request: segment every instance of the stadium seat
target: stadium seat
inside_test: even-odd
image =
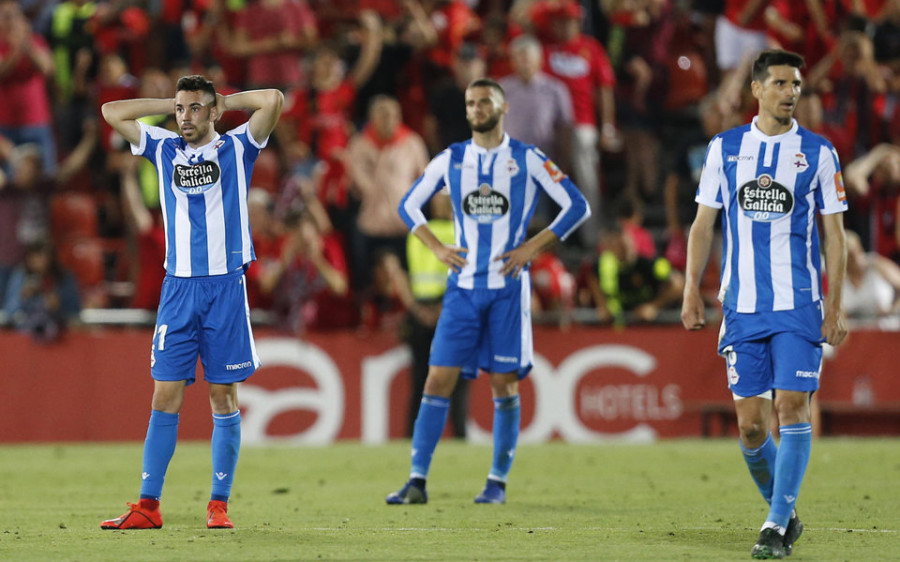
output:
[[[68,240],[83,237],[96,237],[98,233],[98,219],[96,201],[89,195],[84,193],[70,192],[62,192],[53,197],[50,204],[51,232],[54,240],[61,244]]]

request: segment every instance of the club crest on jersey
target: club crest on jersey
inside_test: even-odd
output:
[[[509,201],[504,195],[493,190],[490,185],[486,183],[482,183],[477,190],[469,193],[463,200],[463,209],[465,213],[480,223],[489,223],[494,221],[507,214],[510,206]]]
[[[221,175],[219,167],[215,162],[202,162],[191,166],[176,164],[173,171],[173,183],[182,191],[189,194],[197,194],[202,193],[210,188],[217,183]]]
[[[510,176],[514,176],[518,174],[520,170],[515,159],[509,159],[507,165]]]
[[[763,174],[755,179],[745,183],[737,191],[737,201],[745,216],[755,221],[764,222],[771,222],[787,216],[792,212],[794,205],[794,197],[790,190],[776,181],[768,174]]]
[[[218,150],[220,148],[225,144],[225,140],[223,139],[221,139],[217,141],[214,146],[214,150]]]
[[[809,166],[806,159],[806,155],[802,152],[794,155],[794,158],[792,164],[793,168],[799,173],[805,171]]]

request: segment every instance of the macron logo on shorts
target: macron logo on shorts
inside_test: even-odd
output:
[[[820,375],[818,371],[812,371],[796,370],[795,376],[799,378],[811,378],[818,379]]]
[[[246,362],[235,364],[229,364],[225,366],[227,371],[239,370],[251,367],[253,363],[250,361],[244,361]]]

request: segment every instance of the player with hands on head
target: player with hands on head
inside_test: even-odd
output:
[[[184,76],[177,82],[174,100],[145,98],[110,102],[102,106],[103,117],[131,146],[133,154],[147,158],[157,167],[166,241],[165,274],[151,350],[150,364],[154,385],[149,425],[144,445],[140,500],[120,517],[101,522],[102,529],[139,529],[160,528],[163,522],[159,507],[164,478],[175,449],[179,416],[186,387],[195,381],[197,356],[202,360],[213,418],[212,447],[212,494],[206,510],[208,528],[233,528],[226,512],[240,446],[240,416],[236,384],[247,379],[259,365],[249,318],[244,270],[255,257],[248,218],[247,199],[253,165],[278,120],[284,99],[278,90],[253,90],[225,96],[216,93],[213,83],[201,76]],[[215,129],[215,122],[227,110],[251,110],[250,120],[220,136]],[[163,115],[174,113],[180,134],[140,122],[141,117]]]
[[[760,108],[751,123],[720,133],[710,142],[696,197],[698,208],[689,236],[682,318],[685,329],[698,330],[705,326],[704,305],[700,293],[700,280],[710,254],[716,219],[722,211],[723,259],[719,297],[724,311],[717,352],[725,358],[728,383],[734,399],[742,451],[752,477],[770,508],[751,556],[758,559],[784,558],[804,529],[794,509],[811,451],[810,398],[819,387],[822,363],[822,344],[840,345],[848,331],[841,301],[847,255],[842,213],[848,209],[838,156],[829,141],[799,126],[793,116],[801,93],[803,57],[783,50],[763,51],[753,63],[751,88]],[[818,215],[824,231],[824,254],[829,291],[823,292]],[[773,406],[779,419],[780,445],[775,444],[769,428]]]
[[[426,481],[435,448],[444,429],[449,407],[449,398],[460,376],[473,380],[481,369],[489,374],[495,408],[493,423],[494,455],[486,485],[474,502],[492,504],[505,503],[507,479],[518,439],[520,418],[519,381],[530,373],[533,355],[530,309],[531,287],[528,264],[541,250],[557,240],[563,240],[591,215],[588,205],[578,188],[537,148],[510,138],[504,131],[503,120],[508,108],[502,87],[493,80],[482,78],[472,81],[465,90],[466,117],[472,132],[472,139],[453,144],[436,156],[401,201],[399,213],[413,233],[451,270],[431,351],[423,398],[413,430],[411,471],[408,482],[398,491],[387,495],[387,504],[427,503]],[[428,227],[422,207],[441,189],[449,193],[452,205],[455,245],[444,245]],[[545,191],[561,208],[551,225],[526,241],[525,237],[540,192]]]

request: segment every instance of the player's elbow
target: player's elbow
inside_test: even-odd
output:
[[[267,89],[266,92],[266,105],[271,106],[279,115],[283,107],[284,101],[284,94],[280,90],[276,89]]]

